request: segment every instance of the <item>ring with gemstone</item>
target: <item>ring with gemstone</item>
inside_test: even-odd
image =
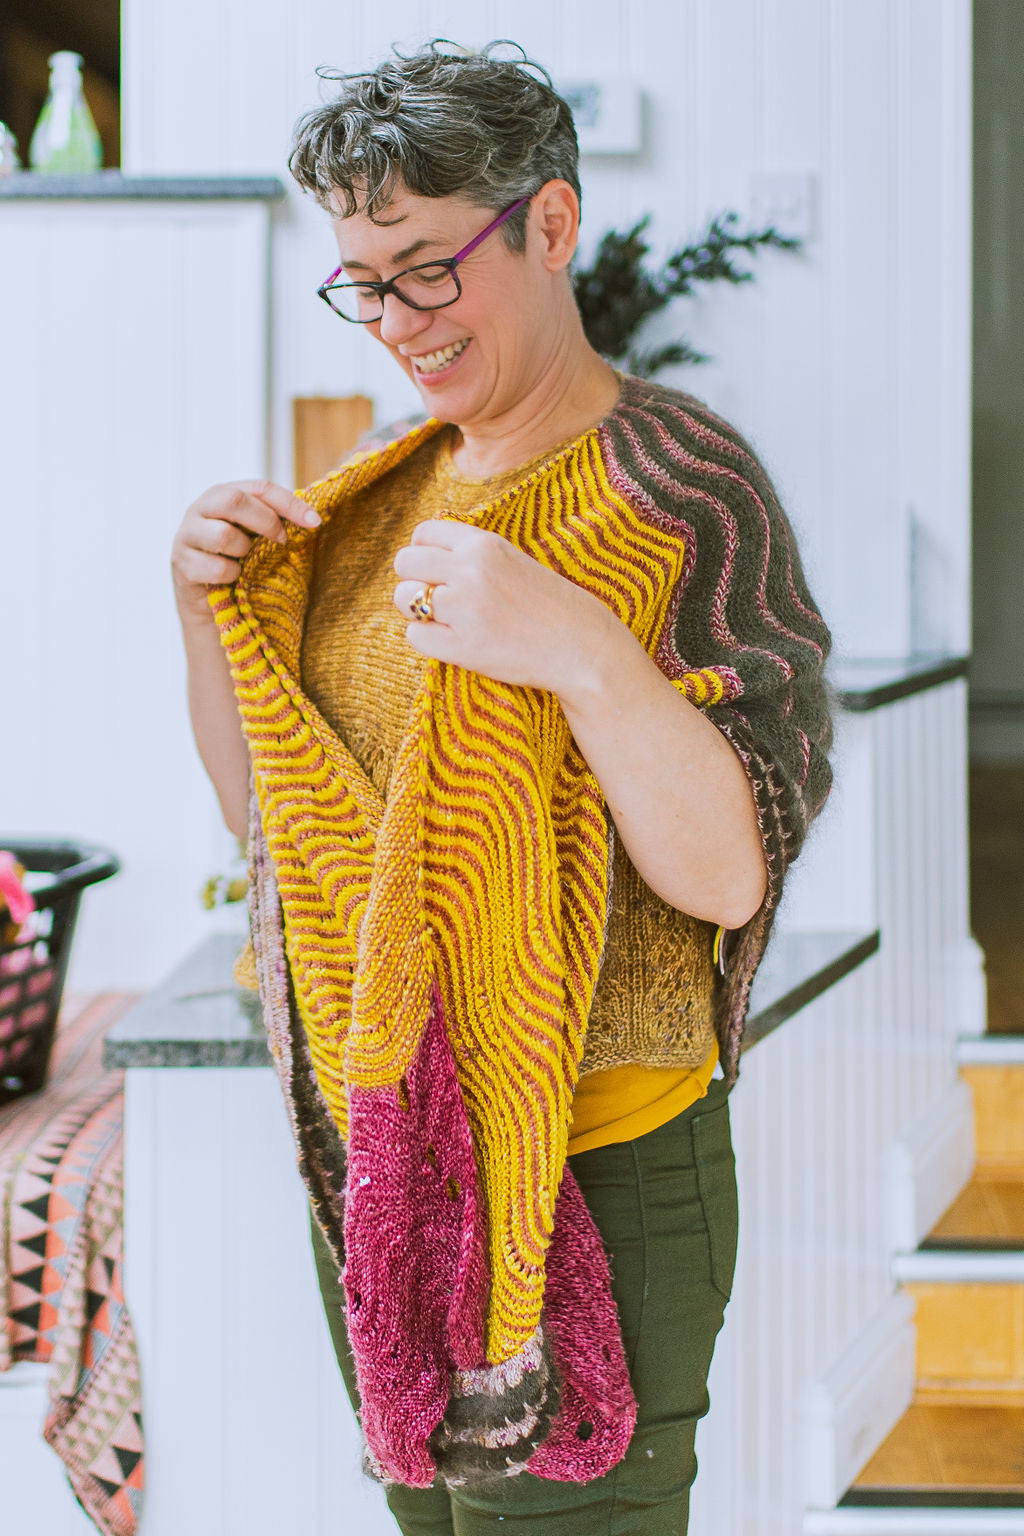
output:
[[[413,618],[422,621],[432,621],[434,617],[432,602],[433,594],[436,588],[436,584],[429,584],[419,589],[411,600],[410,607]]]

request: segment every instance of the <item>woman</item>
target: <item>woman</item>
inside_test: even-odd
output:
[[[791,533],[765,472],[738,433],[691,397],[617,374],[586,342],[569,279],[581,205],[571,113],[536,65],[430,47],[340,82],[339,96],[299,123],[292,172],[331,214],[340,260],[320,296],[387,348],[418,389],[428,420],[364,451],[300,497],[260,481],[211,488],[187,511],[174,545],[173,572],[187,649],[194,732],[230,829],[249,836],[252,933],[264,1010],[310,1196],[319,1280],[341,1370],[362,1424],[367,1457],[403,1532],[475,1533],[502,1523],[535,1533],[684,1532],[711,1355],[731,1288],[736,1242],[735,1180],[727,1110],[748,995],[789,867],[828,791],[830,728],[822,677],[829,635],[806,589]]]

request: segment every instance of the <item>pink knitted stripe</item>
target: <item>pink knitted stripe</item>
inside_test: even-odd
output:
[[[429,1487],[438,1468],[427,1443],[445,1414],[456,1371],[480,1376],[479,1390],[501,1389],[503,1367],[485,1365],[485,1321],[488,1290],[484,1214],[470,1134],[437,987],[415,1062],[398,1088],[349,1091],[350,1126],[345,1204],[345,1283],[349,1336],[355,1358],[363,1432],[373,1459],[386,1477],[411,1486]],[[553,1234],[548,1252],[542,1327],[549,1332],[562,1386],[561,1405],[549,1434],[527,1464],[540,1477],[584,1481],[605,1474],[624,1454],[634,1427],[636,1411],[603,1242],[570,1168],[566,1164],[556,1204]]]
[[[741,643],[731,630],[726,618],[727,604],[732,590],[734,567],[739,538],[735,519],[723,501],[704,490],[685,486],[668,474],[647,452],[631,427],[623,422],[622,430],[631,442],[637,461],[643,465],[645,472],[672,496],[701,502],[711,509],[718,521],[725,546],[721,572],[711,606],[709,628],[720,645],[735,652],[761,655],[779,668],[787,679],[793,675],[793,668],[785,657],[764,647]],[[820,648],[805,636],[799,636],[786,629],[768,607],[764,589],[766,578],[769,545],[767,524],[757,594],[758,609],[769,626],[802,644],[811,645],[820,655]],[[625,469],[619,465],[609,443],[608,452],[610,463],[622,478],[624,492],[635,500],[636,487]],[[687,454],[676,445],[665,445],[675,447],[672,456],[677,462],[709,471],[718,466],[707,465]],[[752,489],[738,476],[733,477],[754,495]]]
[[[430,1486],[437,1469],[426,1442],[443,1417],[449,1396],[451,1369],[475,1366],[484,1360],[484,1331],[488,1284],[484,1215],[480,1201],[474,1154],[436,988],[428,1023],[403,1089],[351,1089],[345,1216],[345,1281],[349,1335],[355,1359],[364,1438],[388,1477],[412,1486]]]
[[[554,1228],[547,1261],[543,1324],[550,1335],[561,1382],[561,1405],[547,1438],[527,1461],[527,1470],[537,1476],[554,1480],[587,1481],[605,1474],[624,1456],[635,1426],[637,1407],[631,1386],[607,1257],[598,1230],[570,1166],[567,1162],[556,1204]]]
[[[715,433],[704,423],[673,406],[665,405],[666,412],[684,421],[702,441],[707,442],[712,448],[725,454],[730,453],[750,466],[755,472],[761,468],[751,454],[741,449],[724,434],[729,430],[728,424],[708,411],[708,420],[717,422],[724,430],[722,435]],[[787,580],[788,594],[796,609],[817,628],[821,625],[821,615],[802,601],[796,589],[792,565],[792,548],[788,533],[783,529],[787,553]]]

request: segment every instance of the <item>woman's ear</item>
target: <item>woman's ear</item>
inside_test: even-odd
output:
[[[580,207],[577,195],[569,183],[560,179],[554,179],[545,184],[533,198],[530,213],[529,229],[534,232],[545,268],[553,272],[567,268],[577,247],[580,217]]]

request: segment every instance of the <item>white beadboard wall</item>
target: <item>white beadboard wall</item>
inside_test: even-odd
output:
[[[205,879],[226,867],[235,850],[193,744],[187,715],[185,665],[170,576],[171,542],[187,505],[215,480],[262,473],[266,424],[265,302],[268,216],[264,205],[62,201],[0,204],[0,325],[6,366],[0,368],[0,485],[4,530],[3,625],[9,641],[9,740],[0,756],[0,833],[94,840],[119,854],[121,874],[84,892],[67,984],[75,989],[148,989],[213,926],[238,925],[237,911],[206,913],[198,899]]]
[[[816,594],[846,654],[901,655],[913,647],[967,649],[969,633],[970,4],[968,0],[429,0],[393,0],[379,8],[328,0],[218,0],[180,0],[174,5],[125,0],[124,166],[132,172],[276,172],[284,176],[292,124],[317,98],[316,65],[361,69],[400,43],[442,35],[470,45],[505,36],[519,41],[558,78],[626,74],[646,97],[646,148],[640,157],[587,158],[584,163],[584,250],[605,230],[652,212],[655,244],[660,251],[702,229],[707,216],[730,208],[750,212],[753,175],[775,171],[809,173],[817,179],[819,228],[800,257],[768,252],[756,260],[757,281],[738,290],[718,284],[678,311],[678,322],[715,363],[664,375],[707,400],[750,436],[774,476],[799,533]],[[385,419],[419,403],[411,387],[373,341],[338,322],[315,297],[315,287],[333,264],[333,242],[325,217],[294,193],[274,221],[272,471],[282,481],[291,476],[288,402],[293,394],[368,392]]]
[[[891,1218],[898,1152],[938,1103],[956,1091],[955,1037],[969,1025],[949,975],[959,965],[966,930],[965,893],[966,686],[959,681],[851,720],[851,751],[865,754],[876,785],[878,813],[874,828],[875,912],[883,936],[881,953],[746,1054],[730,1102],[740,1201],[740,1244],[735,1287],[708,1383],[712,1410],[698,1429],[698,1472],[689,1536],[795,1536],[823,1475],[813,1456],[829,1426],[818,1421],[817,1397],[833,1365],[845,1355],[870,1379],[878,1324],[893,1306],[892,1253],[906,1239]],[[870,1417],[852,1471],[858,1471],[893,1422]],[[941,1210],[946,1207],[966,1175],[939,1169]],[[898,1372],[886,1387],[897,1417],[912,1381]]]

